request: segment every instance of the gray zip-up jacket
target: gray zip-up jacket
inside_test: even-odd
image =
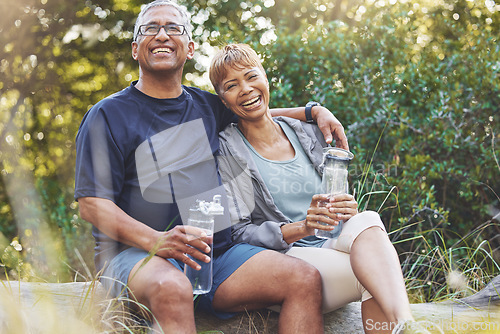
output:
[[[228,196],[229,208],[232,226],[232,236],[233,242],[243,242],[280,251],[287,251],[292,245],[285,242],[281,230],[281,226],[290,222],[276,206],[269,191],[260,174],[247,146],[238,132],[236,124],[231,124],[223,131],[219,133],[220,145],[220,155],[218,159],[220,173]],[[302,146],[318,172],[322,173],[322,163],[323,147],[327,146],[322,133],[317,126],[286,117],[277,117],[273,119],[286,122],[295,131]]]

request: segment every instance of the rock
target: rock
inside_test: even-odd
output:
[[[0,333],[97,333],[95,322],[104,319],[99,313],[109,312],[110,304],[106,300],[105,291],[99,283],[93,282],[61,283],[32,283],[3,281],[0,287]],[[496,276],[484,289],[469,297],[437,303],[412,304],[411,308],[417,320],[425,320],[430,326],[438,325],[442,328],[460,333],[469,331],[495,333],[500,332],[500,317],[498,312],[500,304],[500,276]],[[240,314],[228,320],[222,320],[200,312],[196,312],[197,327],[199,331],[214,331],[228,334],[239,333],[278,333],[278,313],[268,310],[261,310]],[[361,318],[361,306],[359,302],[353,302],[340,309],[324,315],[325,332],[330,334],[363,333]],[[113,319],[115,323],[120,321]]]
[[[446,331],[447,330],[455,333],[476,332],[500,333],[500,276],[497,276],[482,290],[471,296],[465,298],[436,303],[430,303],[410,304],[415,319],[422,321],[424,326],[430,329],[437,326]],[[278,333],[278,314],[271,311],[263,310],[240,315],[231,319],[222,321],[206,315],[197,317],[197,328],[204,331],[217,330],[227,333]],[[324,323],[325,333],[334,334],[351,334],[364,333],[361,317],[361,303],[353,302],[342,308],[324,315]]]

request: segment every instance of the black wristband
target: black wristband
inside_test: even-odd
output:
[[[312,108],[312,107],[316,106],[320,106],[321,105],[317,102],[311,101],[306,104],[305,109],[306,122],[309,123],[314,123],[314,119],[312,117],[312,112],[311,114]]]

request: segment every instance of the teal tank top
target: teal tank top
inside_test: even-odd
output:
[[[281,127],[294,148],[295,155],[292,159],[285,161],[278,161],[266,159],[258,153],[246,139],[243,134],[239,132],[250,151],[252,158],[256,164],[266,186],[269,190],[276,205],[281,212],[292,222],[299,221],[305,219],[313,195],[321,192],[321,177],[315,169],[309,158],[305,152],[294,130],[286,122],[278,121],[278,123]],[[294,243],[294,246],[320,246],[324,243],[325,239],[320,239],[314,236],[309,236]]]

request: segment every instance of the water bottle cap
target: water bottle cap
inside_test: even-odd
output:
[[[221,199],[221,195],[214,195],[213,200],[212,202],[201,201],[197,201],[199,205],[199,209],[203,214],[208,215],[223,215],[224,213],[224,207],[220,204]]]
[[[333,147],[329,147],[324,149],[324,154],[328,156],[335,158],[333,159],[344,160],[349,161],[353,159],[354,155],[350,152],[346,150],[339,148]]]
[[[224,208],[221,204],[221,195],[214,195],[213,200],[213,201],[208,204],[210,204],[209,208],[210,214],[215,215],[223,215],[224,213]]]

